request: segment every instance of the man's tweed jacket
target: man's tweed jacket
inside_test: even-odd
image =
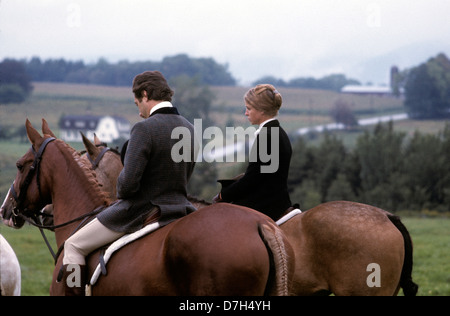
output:
[[[116,204],[110,206],[97,216],[98,220],[109,229],[120,232],[130,233],[140,229],[153,206],[158,206],[161,211],[160,224],[165,225],[196,210],[187,199],[187,184],[195,166],[194,149],[194,126],[180,115],[175,108],[163,108],[156,111],[148,118],[134,125],[132,129],[127,149],[125,154],[124,167],[119,176],[117,184],[117,196],[119,200]],[[171,156],[172,146],[181,140],[171,138],[173,129],[180,126],[185,127],[191,132],[191,159],[187,162],[182,161],[178,163],[174,162]]]

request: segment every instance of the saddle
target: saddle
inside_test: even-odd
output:
[[[276,221],[276,224],[279,226],[285,223],[297,215],[301,214],[302,212],[299,208],[299,207],[297,204],[289,208],[288,209],[285,213],[286,214]]]
[[[86,287],[86,296],[91,296],[91,288],[97,281],[101,274],[106,276],[107,272],[106,265],[113,254],[120,249],[128,244],[153,232],[160,228],[160,225],[158,221],[161,215],[160,209],[157,207],[155,207],[146,219],[144,223],[144,227],[137,231],[133,233],[124,235],[120,238],[114,242],[106,246],[100,251],[99,262]]]

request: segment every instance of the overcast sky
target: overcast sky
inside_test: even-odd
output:
[[[6,57],[27,58],[38,56],[44,59],[61,57],[72,60],[83,60],[89,63],[103,57],[112,62],[125,59],[130,61],[145,60],[160,61],[163,57],[183,53],[196,57],[212,57],[221,64],[227,63],[232,74],[242,84],[246,84],[265,75],[270,75],[287,80],[297,77],[313,76],[317,78],[334,73],[343,73],[362,82],[387,83],[390,65],[397,64],[401,69],[414,66],[441,52],[450,56],[450,0],[222,0],[0,0],[0,60]]]

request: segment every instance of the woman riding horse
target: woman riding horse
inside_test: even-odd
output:
[[[223,186],[221,192],[214,198],[214,202],[228,202],[252,208],[266,214],[274,220],[279,219],[292,204],[289,196],[287,183],[292,150],[289,138],[277,119],[278,112],[282,104],[282,96],[271,84],[262,84],[250,89],[244,97],[246,110],[245,114],[252,125],[259,125],[259,129],[255,133],[256,139],[250,153],[250,161],[244,175],[236,181],[226,185],[227,181],[219,180]]]

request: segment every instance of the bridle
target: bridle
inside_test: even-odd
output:
[[[32,144],[31,149],[33,153],[35,158],[31,167],[28,173],[25,178],[24,182],[20,186],[20,191],[19,196],[14,187],[14,181],[11,186],[10,191],[16,203],[15,207],[14,207],[12,212],[15,217],[19,216],[19,211],[30,213],[30,210],[23,209],[23,203],[25,202],[28,189],[35,174],[36,174],[36,178],[39,195],[41,197],[42,195],[40,183],[40,165],[44,151],[49,143],[55,140],[55,137],[45,139],[37,153]],[[36,213],[36,210],[31,210],[31,214]]]
[[[108,147],[106,143],[101,143],[101,144],[94,145],[97,147],[105,146],[104,147],[99,154],[95,160],[91,157],[88,151],[86,151],[86,155],[92,166],[92,170],[96,170],[99,165],[99,164],[106,152],[110,151],[111,150],[112,152],[112,149]]]

